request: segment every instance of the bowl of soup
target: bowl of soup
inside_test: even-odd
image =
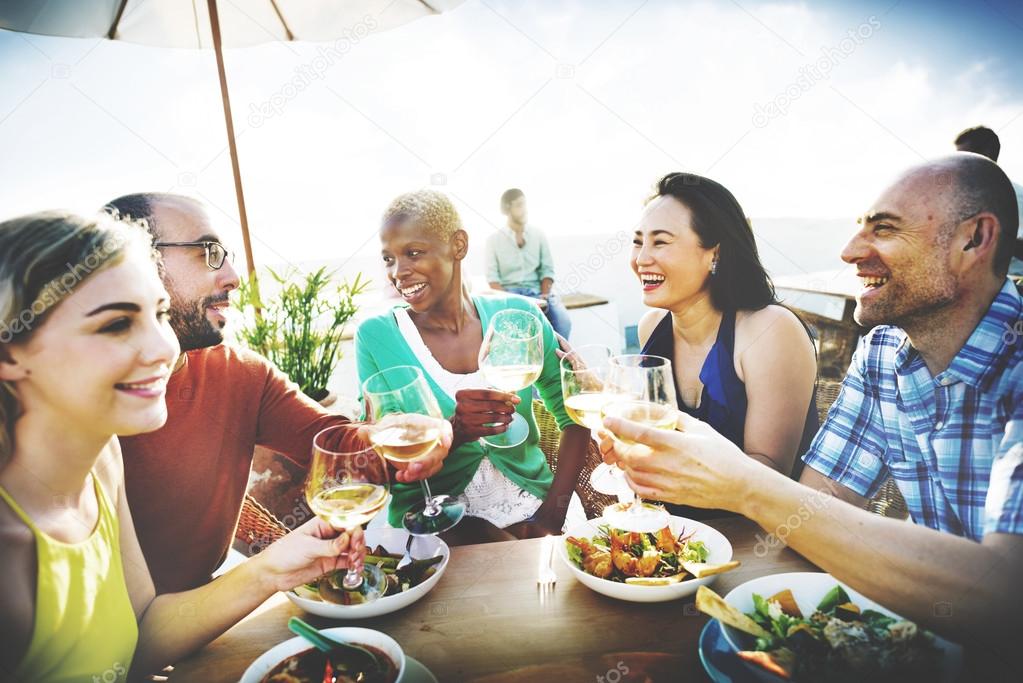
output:
[[[305,638],[295,637],[279,644],[268,650],[251,664],[240,679],[240,683],[322,683],[326,660],[325,654],[315,649]],[[372,651],[385,666],[386,671],[377,683],[396,683],[404,673],[406,660],[404,653],[396,641],[388,635],[376,630],[354,627],[337,627],[319,630],[323,635],[335,641],[358,645]],[[347,680],[338,672],[338,683],[342,683]]]

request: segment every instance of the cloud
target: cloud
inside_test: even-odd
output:
[[[469,2],[453,12],[368,37],[257,129],[246,122],[249,106],[275,94],[315,55],[316,45],[271,45],[229,52],[227,62],[249,213],[259,261],[304,260],[356,248],[371,237],[382,208],[393,195],[444,175],[443,189],[456,196],[472,235],[483,238],[500,219],[496,198],[508,185],[526,188],[535,222],[559,234],[608,234],[630,228],[654,179],[677,169],[707,173],[730,187],[753,217],[848,218],[860,212],[885,180],[908,162],[951,151],[951,138],[963,127],[986,121],[1002,134],[1005,166],[1011,177],[1023,178],[1023,105],[1019,91],[1008,91],[992,76],[1008,56],[999,54],[953,67],[935,60],[887,16],[848,51],[850,36],[872,20],[804,3],[737,4],[699,3],[500,3]],[[17,109],[0,127],[0,140],[11,163],[5,164],[0,199],[10,213],[58,205],[95,205],[116,194],[141,188],[180,189],[207,197],[223,210],[227,224],[237,214],[212,55],[204,53],[82,41],[34,40],[47,51],[59,42],[59,59],[73,65],[69,80],[52,80],[20,104],[38,82],[49,78],[50,63],[19,37],[0,33],[2,53],[22,55],[31,72],[0,93],[0,114]],[[788,93],[786,110],[761,127],[754,125],[755,112]],[[826,77],[810,71],[827,53],[834,56]],[[90,95],[107,113],[85,99],[71,85]]]

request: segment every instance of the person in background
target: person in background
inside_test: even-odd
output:
[[[643,354],[662,356],[672,361],[677,408],[711,425],[751,458],[787,475],[798,474],[798,455],[805,452],[817,431],[818,420],[815,402],[816,356],[812,339],[797,316],[777,302],[771,281],[760,261],[753,233],[737,200],[725,187],[710,179],[691,174],[671,173],[662,178],[648,201],[635,232],[630,264],[642,287],[643,304],[651,308],[639,321],[638,332]],[[721,512],[668,505],[672,514],[701,518],[720,516]]]
[[[767,531],[785,529],[784,542],[772,536],[767,542],[785,543],[825,571],[888,608],[948,638],[978,648],[980,662],[1004,670],[969,680],[1018,680],[1015,651],[1023,621],[1018,580],[1023,573],[1023,336],[1023,297],[1006,275],[1017,232],[1018,213],[1012,184],[998,165],[978,154],[960,153],[912,167],[888,187],[867,211],[841,256],[862,278],[854,318],[871,331],[862,338],[835,404],[803,459],[806,465],[798,483],[745,454],[710,426],[681,413],[677,431],[649,429],[616,419],[605,420],[607,430],[648,446],[628,451],[607,435],[600,444],[606,460],[620,463],[637,493],[645,497],[705,507],[723,507],[751,518]],[[914,524],[869,513],[862,506],[892,476],[909,506]],[[788,382],[781,382],[777,393],[788,392]]]
[[[381,255],[391,284],[401,295],[404,303],[362,322],[356,333],[355,346],[360,382],[385,368],[402,365],[421,367],[444,415],[450,419],[454,435],[451,452],[439,473],[429,480],[432,493],[459,497],[466,506],[466,517],[444,536],[449,543],[475,543],[560,533],[585,456],[591,432],[572,423],[563,406],[557,341],[549,323],[527,299],[505,295],[471,296],[463,283],[461,264],[468,252],[469,241],[456,209],[445,195],[429,189],[398,196],[386,210],[380,231]],[[478,358],[489,319],[498,311],[511,308],[532,312],[543,325],[544,362],[536,383],[514,395],[491,389],[479,369]],[[539,445],[539,432],[531,409],[533,385],[562,430],[556,476],[552,472]],[[491,448],[482,444],[478,438],[505,432],[514,410],[529,423],[529,434],[524,443],[510,448]],[[404,513],[423,498],[420,485],[394,484],[389,512],[389,523],[399,527]]]
[[[192,591],[157,596],[137,539],[125,490],[122,456],[117,437],[158,430],[167,418],[164,392],[180,349],[169,321],[170,298],[157,273],[157,258],[146,231],[104,215],[85,217],[63,212],[44,212],[0,222],[0,548],[0,570],[5,586],[0,598],[0,679],[41,683],[102,680],[121,682],[157,671],[211,641],[275,593],[293,588],[346,564],[343,553],[364,554],[361,530],[339,535],[320,519],[313,519],[212,583]],[[210,502],[190,500],[170,484],[159,493],[184,508]]]
[[[962,131],[957,136],[954,142],[957,151],[973,152],[985,156],[993,161],[997,162],[1001,149],[1000,141],[996,133],[991,129],[984,126],[976,126]],[[1016,237],[1014,255],[1008,271],[1010,276],[1023,277],[1023,186],[1013,181],[1012,185],[1015,192],[1019,217],[1019,232]]]
[[[486,275],[489,284],[492,289],[540,299],[545,302],[545,313],[555,331],[566,340],[570,337],[571,327],[568,311],[553,290],[555,272],[549,244],[544,234],[537,228],[527,223],[528,216],[526,198],[522,190],[513,188],[504,192],[501,197],[501,211],[506,217],[506,224],[489,236],[485,243]]]
[[[223,342],[231,291],[240,284],[228,251],[202,204],[192,198],[164,193],[138,193],[114,199],[104,208],[118,215],[145,222],[162,257],[162,278],[170,296],[169,319],[182,350],[167,386],[167,423],[159,430],[122,438],[127,490],[138,536],[158,593],[187,590],[210,582],[212,572],[223,562],[231,546],[247,486],[255,445],[262,445],[289,458],[302,467],[309,467],[313,437],[324,428],[350,422],[347,417],[330,413],[306,395],[266,359],[253,351]],[[396,475],[399,481],[410,481],[438,470],[446,450],[442,444],[429,458]]]

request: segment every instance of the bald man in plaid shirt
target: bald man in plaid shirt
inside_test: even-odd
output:
[[[786,543],[840,580],[887,607],[952,640],[972,646],[988,680],[1019,678],[1010,652],[1023,625],[1023,351],[1023,298],[1007,275],[1019,218],[1012,184],[996,164],[977,154],[961,153],[913,167],[885,191],[865,215],[842,255],[862,279],[855,317],[861,325],[874,328],[862,339],[838,398],[808,452],[799,484],[747,457],[707,425],[680,414],[678,431],[662,431],[615,419],[604,421],[610,431],[645,444],[651,449],[628,449],[606,435],[601,445],[606,461],[621,463],[638,494],[644,497],[740,512],[770,532],[760,543]],[[915,524],[870,514],[863,506],[890,475],[905,498]]]

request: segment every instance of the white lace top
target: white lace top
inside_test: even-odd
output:
[[[458,498],[467,508],[467,514],[487,520],[499,528],[503,528],[531,517],[542,504],[540,499],[519,487],[496,468],[488,457],[484,456],[477,471],[464,491]],[[404,307],[393,310],[396,322],[407,344],[421,363],[425,371],[453,401],[458,390],[469,388],[490,388],[480,371],[466,374],[452,373],[443,368],[431,353]]]

